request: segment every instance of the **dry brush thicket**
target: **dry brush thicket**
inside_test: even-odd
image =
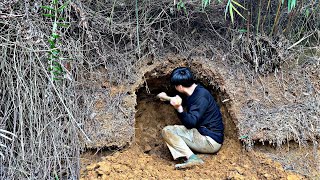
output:
[[[134,125],[134,109],[127,108],[122,102],[127,95],[126,91],[113,94],[110,88],[115,87],[130,86],[136,82],[138,69],[144,66],[144,59],[160,60],[169,53],[183,54],[187,58],[194,56],[203,56],[209,59],[223,54],[226,65],[232,67],[231,73],[242,72],[247,76],[246,80],[249,84],[259,77],[275,74],[277,86],[281,92],[288,91],[296,93],[295,100],[288,104],[272,104],[265,93],[270,84],[261,80],[261,93],[265,95],[262,101],[249,101],[242,109],[243,118],[239,120],[239,135],[246,135],[248,144],[253,144],[252,137],[257,132],[268,130],[263,137],[279,145],[292,136],[299,144],[311,139],[316,144],[316,137],[320,135],[319,114],[319,84],[313,84],[310,78],[319,78],[319,60],[314,53],[319,51],[319,6],[315,0],[300,5],[289,15],[284,7],[278,14],[276,1],[264,5],[255,1],[238,1],[252,10],[251,16],[247,11],[242,12],[249,21],[237,19],[235,24],[231,25],[229,20],[224,20],[224,4],[213,4],[202,13],[200,3],[193,1],[186,2],[187,12],[177,10],[172,1],[101,1],[97,0],[81,1],[71,1],[61,15],[70,23],[70,27],[60,29],[60,47],[62,56],[70,58],[61,62],[72,77],[59,81],[51,81],[47,63],[49,46],[47,41],[52,30],[52,19],[43,17],[44,10],[40,7],[51,3],[46,1],[26,1],[9,0],[0,3],[0,48],[1,52],[0,71],[1,85],[0,128],[14,133],[16,137],[11,141],[0,137],[0,149],[4,156],[0,158],[0,177],[10,179],[49,179],[55,177],[75,179],[79,177],[80,162],[79,155],[86,144],[90,144],[86,136],[95,142],[100,139],[116,146],[132,140],[134,134],[133,129],[123,128]],[[99,119],[99,115],[93,111],[98,108],[110,117],[111,125],[102,135],[97,132],[105,125]],[[259,33],[255,33],[256,14],[259,9],[254,6],[260,6],[261,22],[257,27]],[[307,55],[298,63],[292,63],[298,53]],[[313,8],[309,16],[304,17],[303,13],[306,8]],[[294,71],[288,68],[291,64],[295,64]],[[280,16],[275,22],[274,13]],[[238,29],[252,30],[244,33]],[[298,44],[293,44],[301,39],[305,40]],[[102,99],[101,106],[96,103]],[[294,83],[288,82],[286,76]],[[309,48],[303,48],[306,44]]]

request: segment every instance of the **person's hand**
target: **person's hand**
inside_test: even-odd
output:
[[[182,100],[180,96],[176,95],[176,96],[171,98],[170,100],[170,104],[176,109],[179,109],[180,105],[181,107],[182,101]]]
[[[165,92],[162,92],[157,95],[157,96],[161,101],[165,101],[169,100],[169,98]]]

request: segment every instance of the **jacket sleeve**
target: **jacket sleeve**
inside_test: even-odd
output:
[[[199,97],[198,99],[191,104],[187,112],[178,113],[179,118],[184,126],[189,129],[194,128],[196,128],[199,121],[205,112],[207,108],[209,103],[207,99],[203,97]]]

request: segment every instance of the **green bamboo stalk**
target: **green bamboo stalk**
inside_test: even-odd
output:
[[[259,0],[259,1],[258,16],[256,28],[256,34],[260,33],[259,32],[260,21],[261,15],[261,8],[262,0]]]
[[[263,31],[264,27],[265,19],[266,21],[267,13],[266,16],[265,14],[262,22],[261,25],[261,31]],[[266,10],[268,13],[269,15],[269,9],[271,2],[271,0],[268,0],[267,9]]]
[[[278,5],[278,7],[276,15],[272,29],[269,36],[273,35],[273,34],[277,29],[279,19],[280,15],[280,11],[282,3],[281,1],[283,0],[279,0]]]
[[[283,31],[283,33],[289,33],[291,28],[292,23],[295,18],[295,17],[297,10],[293,10],[295,11],[291,11],[289,14],[289,18],[288,21],[286,25],[286,27]],[[303,0],[302,3],[303,5]]]

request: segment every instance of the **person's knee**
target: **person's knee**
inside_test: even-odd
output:
[[[167,137],[169,132],[172,133],[173,128],[175,127],[171,125],[167,125],[169,126],[165,126],[162,130],[162,134],[161,132],[163,138]]]

